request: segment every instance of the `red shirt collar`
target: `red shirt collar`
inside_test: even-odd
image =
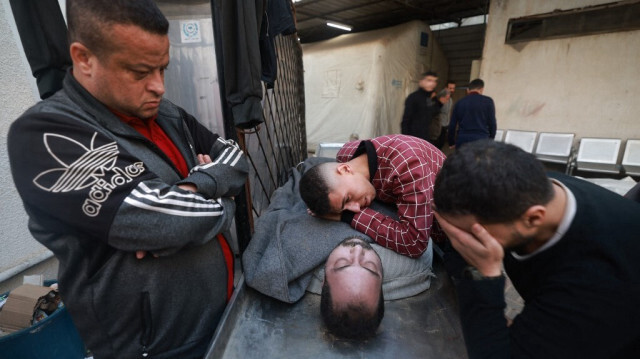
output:
[[[120,112],[109,107],[109,110],[121,120],[126,123],[130,125],[134,125],[133,124],[142,122],[148,124],[153,122],[157,119],[158,115],[158,113],[155,114],[151,117],[147,119],[143,119],[133,116],[126,115]]]

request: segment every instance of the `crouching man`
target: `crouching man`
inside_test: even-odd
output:
[[[468,263],[468,267],[451,265],[457,253],[451,251],[445,260],[453,276],[459,279],[457,287],[462,324],[469,358],[640,358],[640,242],[640,205],[594,184],[560,174],[545,174],[543,167],[533,156],[514,146],[493,141],[483,140],[466,144],[445,161],[435,183],[434,199],[438,221],[450,239],[453,247]],[[524,309],[508,327],[503,311],[505,307],[504,291],[505,277],[501,271],[502,265],[525,302]]]

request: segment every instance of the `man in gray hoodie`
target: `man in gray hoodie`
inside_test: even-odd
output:
[[[232,254],[225,240],[219,233],[229,228],[235,209],[232,197],[242,189],[248,170],[246,158],[236,144],[210,132],[181,108],[164,99],[164,74],[169,62],[168,22],[152,0],[66,0],[72,68],[65,77],[62,90],[28,110],[12,124],[8,137],[9,157],[13,178],[29,217],[29,228],[34,237],[53,252],[59,260],[59,288],[69,312],[85,343],[97,358],[131,358],[135,357],[184,358],[203,357],[233,286]]]

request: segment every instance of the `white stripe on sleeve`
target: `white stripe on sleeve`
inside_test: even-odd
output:
[[[192,202],[210,203],[210,201],[203,197],[195,193],[182,193],[174,191],[169,191],[162,196],[159,189],[150,189],[147,185],[142,182],[140,182],[136,188],[139,189],[143,192],[149,194],[155,194],[158,198],[162,199],[172,197],[192,199],[194,201]]]
[[[156,207],[136,200],[129,197],[125,198],[125,202],[135,207],[161,213],[179,216],[186,217],[216,217],[222,215],[224,211],[222,209],[217,211],[196,212],[184,211],[174,209],[170,209],[161,207]]]

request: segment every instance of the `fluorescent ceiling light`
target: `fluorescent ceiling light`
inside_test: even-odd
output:
[[[327,24],[328,26],[340,29],[347,31],[351,31],[352,27],[345,25],[332,22],[327,22]]]

